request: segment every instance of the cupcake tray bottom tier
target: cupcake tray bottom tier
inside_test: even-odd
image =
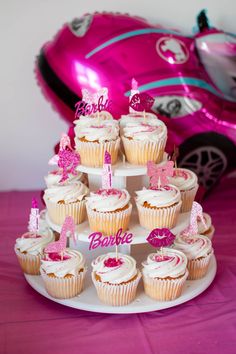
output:
[[[32,288],[42,295],[51,300],[63,305],[81,310],[103,313],[121,314],[138,313],[149,312],[177,306],[194,298],[204,292],[211,284],[216,274],[217,266],[215,256],[212,256],[207,273],[204,278],[197,280],[186,282],[182,295],[177,299],[173,301],[163,302],[154,301],[144,294],[142,281],[140,281],[136,298],[133,302],[126,306],[114,307],[103,304],[98,299],[95,288],[92,282],[89,269],[86,275],[84,290],[79,296],[65,300],[61,300],[55,299],[48,295],[44,287],[41,276],[25,275],[26,280]]]

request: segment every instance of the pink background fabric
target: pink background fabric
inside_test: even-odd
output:
[[[227,179],[212,193],[204,203],[204,210],[211,214],[216,230],[214,245],[218,266],[217,274],[214,282],[205,292],[196,298],[186,303],[170,309],[149,313],[129,315],[117,315],[99,314],[72,309],[55,303],[43,297],[34,291],[26,282],[17,262],[13,249],[16,237],[26,230],[31,200],[35,195],[39,198],[39,192],[32,191],[22,192],[6,192],[0,193],[0,235],[1,239],[0,254],[1,275],[0,280],[0,354],[20,353],[19,354],[35,353],[71,354],[76,353],[88,354],[99,353],[107,354],[126,353],[142,354],[197,353],[218,354],[235,353],[236,341],[236,204],[236,179]]]

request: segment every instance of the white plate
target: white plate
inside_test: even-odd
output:
[[[149,312],[168,308],[179,305],[194,298],[206,290],[212,282],[215,276],[217,267],[215,256],[213,256],[207,273],[205,277],[199,280],[191,281],[187,281],[182,295],[177,299],[173,301],[163,302],[158,302],[151,299],[144,294],[142,283],[139,287],[136,300],[127,306],[113,307],[102,304],[97,297],[96,292],[89,273],[87,273],[86,278],[84,291],[78,296],[71,299],[63,300],[55,299],[48,295],[43,285],[41,276],[33,276],[25,274],[25,277],[27,281],[37,292],[51,300],[60,304],[77,309],[101,313],[124,314],[138,313]]]

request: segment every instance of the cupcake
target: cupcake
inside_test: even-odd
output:
[[[136,203],[138,211],[140,225],[148,230],[152,230],[156,228],[172,228],[176,225],[177,221],[180,211],[182,202],[180,192],[178,188],[172,185],[168,185],[155,189],[147,189],[145,188],[137,192]]]
[[[86,122],[86,120],[77,122],[75,129],[75,143],[76,149],[80,155],[82,165],[94,167],[100,167],[103,165],[103,161],[105,150],[111,154],[111,160],[112,164],[116,163],[120,146],[119,129],[117,121],[107,120],[100,122],[98,120],[94,120],[91,122]]]
[[[184,285],[188,276],[187,263],[187,258],[183,252],[170,248],[163,248],[155,253],[148,255],[147,260],[142,263],[143,268],[142,271],[144,286],[145,293],[150,297],[156,300],[161,301],[170,301],[175,299],[179,297],[182,293]]]
[[[55,169],[57,170],[50,171],[44,178],[47,188],[49,188],[53,186],[61,186],[73,183],[79,181],[80,181],[85,184],[88,185],[87,175],[83,174],[85,173],[77,172],[76,170],[76,174],[68,173],[68,179],[64,182],[60,182],[62,175],[63,170],[61,169]]]
[[[127,190],[123,189],[113,189],[100,189],[95,192],[91,192],[90,196],[86,198],[87,202],[86,204],[87,212],[90,228],[93,231],[101,232],[104,235],[114,235],[121,227],[124,232],[128,227],[132,209],[132,205],[130,202],[130,196]]]
[[[92,279],[97,291],[97,295],[102,302],[108,305],[116,306],[120,306],[127,305],[135,299],[137,287],[140,279],[142,275],[136,267],[136,263],[135,259],[128,255],[120,254],[116,260],[116,253],[107,253],[109,254],[102,255],[96,258],[92,263]]]
[[[176,239],[174,245],[175,248],[183,252],[187,257],[188,261],[188,265],[187,265],[189,273],[188,280],[195,280],[204,277],[207,272],[210,261],[213,254],[212,244],[210,239],[208,237],[201,235],[188,236],[186,235],[179,235]]]
[[[157,119],[149,119],[146,123],[142,122],[135,122],[126,124],[123,129],[122,140],[127,160],[129,163],[139,165],[145,165],[148,161],[152,161],[158,163],[162,161],[167,138],[167,129],[164,123]]]
[[[24,273],[32,275],[40,275],[40,263],[43,253],[44,248],[50,243],[54,241],[54,237],[53,233],[50,229],[45,227],[44,229],[39,231],[37,234],[30,232],[25,233],[20,237],[16,239],[15,252],[22,270]]]
[[[206,236],[211,240],[213,237],[215,230],[214,226],[212,225],[212,221],[210,215],[206,213],[203,213],[203,217],[205,224],[198,218],[197,222],[198,224],[198,233],[204,236]]]
[[[82,290],[86,271],[85,264],[85,260],[83,255],[78,251],[67,248],[63,253],[62,258],[60,254],[54,253],[47,254],[42,258],[41,263],[40,272],[46,289],[49,295],[55,298],[64,299],[71,298],[78,295]]]
[[[193,201],[194,201],[199,186],[198,183],[198,179],[196,174],[190,170],[182,168],[175,168],[174,171],[173,176],[169,178],[169,183],[174,185],[180,189],[182,202],[181,212],[188,212],[191,210]]]
[[[53,186],[45,190],[43,198],[46,204],[50,220],[55,224],[62,225],[67,215],[73,217],[75,224],[79,224],[83,222],[86,216],[85,199],[89,192],[89,189],[82,183],[79,181],[74,183],[61,186]]]
[[[125,126],[129,123],[140,123],[144,122],[144,113],[142,112],[133,112],[126,115],[122,115],[119,121],[121,135],[123,135],[123,130]],[[154,119],[155,120],[157,120],[156,114],[145,112],[145,122],[147,122]]]

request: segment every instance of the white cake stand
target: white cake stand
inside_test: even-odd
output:
[[[181,304],[194,298],[206,290],[212,282],[215,276],[217,267],[215,256],[212,256],[208,271],[203,279],[192,281],[187,281],[182,295],[177,299],[173,301],[163,302],[154,301],[145,295],[141,280],[138,288],[137,297],[134,302],[126,306],[114,307],[105,305],[98,300],[96,291],[91,279],[91,268],[89,265],[87,273],[83,292],[78,296],[71,299],[59,300],[51,297],[45,290],[41,276],[33,276],[25,274],[26,280],[37,292],[51,300],[66,306],[82,310],[105,313],[122,314],[147,312],[165,309]],[[125,163],[118,162],[113,168],[113,188],[127,188],[132,195],[134,195],[134,191],[142,188],[145,184],[148,185],[146,166],[135,166]],[[146,241],[149,231],[141,227],[138,222],[138,218],[137,214],[134,210],[130,224],[129,231],[134,236],[131,245],[123,245],[118,248],[120,253],[132,254],[137,261],[138,268],[142,260],[146,258],[147,254],[154,251]],[[88,236],[92,234],[87,221],[76,227],[76,245],[70,238],[69,243],[70,247],[79,249],[86,257],[88,264],[100,254],[114,251],[114,247],[103,248],[99,248],[89,251],[89,241]],[[79,170],[88,174],[90,190],[95,190],[99,188],[101,184],[101,177],[102,169],[83,166],[79,166]],[[189,213],[184,213],[179,216],[176,227],[172,229],[173,234],[177,234],[183,230],[189,223]],[[61,232],[61,226],[53,224],[46,212],[45,218],[48,225],[57,232]],[[132,177],[131,187],[129,189],[129,177]]]

